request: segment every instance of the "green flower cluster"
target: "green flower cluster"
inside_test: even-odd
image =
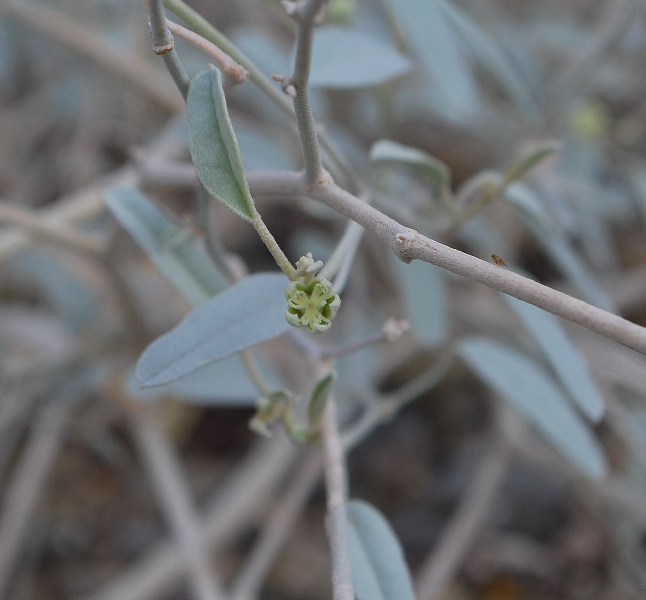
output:
[[[288,306],[286,313],[286,319],[292,326],[299,327],[304,326],[314,333],[322,333],[328,329],[341,303],[341,299],[332,289],[331,283],[322,277],[311,277],[305,276],[303,280],[290,282],[285,290]]]

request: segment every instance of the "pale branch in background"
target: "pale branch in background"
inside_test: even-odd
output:
[[[43,3],[35,3],[29,0],[6,0],[0,3],[0,13],[9,17],[40,33],[53,38],[78,54],[88,59],[143,93],[165,111],[174,112],[183,108],[184,102],[167,83],[162,71],[157,72],[149,63],[130,52],[119,49],[96,31],[88,30],[85,25],[72,20]]]
[[[248,73],[246,69],[214,44],[200,35],[192,31],[173,21],[166,19],[166,25],[174,35],[190,43],[201,50],[211,58],[234,83],[241,83],[245,81]]]

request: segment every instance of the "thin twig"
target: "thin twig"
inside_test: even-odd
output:
[[[39,214],[5,202],[0,202],[0,222],[16,225],[32,235],[68,249],[95,257],[102,249],[102,244],[93,236],[79,231],[72,226],[66,224],[46,222]]]
[[[445,352],[427,370],[398,389],[382,398],[372,400],[368,408],[358,420],[343,432],[343,446],[349,451],[361,442],[378,426],[389,420],[408,404],[432,388],[443,379],[454,359],[453,353]]]
[[[183,101],[167,84],[164,77],[155,72],[148,61],[139,58],[131,52],[120,50],[93,30],[64,16],[58,11],[41,2],[37,4],[29,0],[4,0],[0,5],[0,12],[37,31],[53,38],[78,54],[89,59],[109,72],[126,81],[133,89],[142,92],[164,110],[175,111],[183,108]]]
[[[224,598],[219,584],[211,567],[205,538],[192,504],[187,484],[175,453],[152,413],[140,406],[141,410],[130,411],[129,418],[132,434],[138,446],[154,484],[158,498],[185,560],[193,593],[198,600],[216,600]]]
[[[294,115],[294,106],[287,96],[275,86],[271,79],[243,53],[221,32],[212,25],[198,13],[181,0],[164,0],[165,6],[188,24],[191,29],[220,48],[248,71],[250,81],[260,89],[284,114],[293,119]],[[325,152],[326,165],[335,178],[347,181],[355,187],[357,187],[356,175],[348,168],[340,153],[325,131],[318,128],[318,138]]]
[[[236,83],[241,83],[245,81],[247,76],[247,70],[230,56],[207,39],[191,30],[184,27],[176,22],[166,19],[166,25],[174,35],[190,43],[201,50],[215,61],[220,67],[222,71]]]
[[[321,473],[321,461],[318,454],[312,454],[306,458],[296,474],[288,484],[288,488],[283,496],[277,500],[275,509],[268,518],[266,526],[244,565],[232,587],[231,596],[234,600],[251,600],[256,598],[268,571],[284,544],[292,529],[294,523],[317,482]]]
[[[461,503],[446,529],[442,537],[427,560],[422,566],[417,581],[417,600],[434,600],[442,597],[444,591],[453,578],[483,524],[490,512],[506,471],[509,457],[509,447],[501,431],[477,469],[477,474],[465,492]]]
[[[7,484],[0,520],[0,595],[5,596],[12,569],[19,556],[19,551],[30,526],[33,522],[33,512],[42,493],[62,439],[67,417],[71,404],[61,397],[53,399],[41,410],[25,447],[15,468],[13,477]]]
[[[327,528],[332,560],[332,574],[333,600],[354,600],[354,595],[348,546],[347,535],[348,528],[346,510],[345,472],[344,467],[345,462],[343,448],[337,425],[336,404],[334,394],[329,394],[322,426],[324,458],[324,465],[327,500]]]
[[[294,72],[289,82],[295,91],[293,102],[297,125],[303,154],[305,177],[308,185],[313,186],[319,182],[323,174],[316,128],[310,104],[308,83],[310,70],[314,27],[315,18],[326,0],[308,0],[297,13],[298,30],[296,44]]]
[[[208,505],[200,526],[209,544],[210,552],[215,553],[224,547],[240,529],[248,527],[249,523],[264,507],[293,463],[298,448],[283,436],[266,441],[262,440],[227,480],[218,483],[214,497]],[[128,571],[109,582],[106,586],[90,596],[87,600],[155,600],[163,596],[184,572],[186,567],[178,548],[173,544],[162,542],[153,546],[143,558],[130,567]]]
[[[185,101],[187,99],[190,83],[190,79],[175,49],[173,36],[167,24],[162,0],[144,0],[148,9],[152,46],[153,52],[157,55],[162,57],[166,68]]]

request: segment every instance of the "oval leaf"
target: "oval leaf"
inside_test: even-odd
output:
[[[128,380],[128,393],[142,400],[153,401],[164,398],[173,397],[190,404],[205,406],[232,407],[240,408],[256,406],[260,393],[252,382],[238,355],[234,355],[217,362],[209,364],[171,383],[153,388],[141,389],[134,374]],[[279,388],[277,380],[272,371],[267,368],[262,363],[257,365],[272,388]]]
[[[411,62],[395,48],[386,44],[381,40],[359,31],[338,27],[327,27],[318,31],[314,38],[311,71],[309,82],[312,87],[341,88],[347,89],[368,87],[379,85],[402,75],[411,69]]]
[[[521,413],[544,435],[548,438],[561,453],[590,477],[601,478],[606,474],[606,460],[600,445],[587,427],[569,405],[566,399],[554,382],[537,364],[516,349],[492,340],[480,338],[473,338],[463,342],[459,349],[460,355],[474,372],[488,385]]]
[[[137,375],[143,388],[170,383],[208,364],[227,357],[262,342],[278,336],[291,328],[284,317],[286,305],[284,294],[287,278],[281,274],[265,273],[250,276],[193,310],[171,331],[157,339],[144,352],[137,363]]]
[[[525,81],[514,65],[506,56],[502,48],[465,13],[452,2],[441,0],[435,0],[440,2],[442,8],[451,24],[461,33],[464,41],[469,47],[474,58],[490,72],[514,99],[517,105],[528,115],[534,117],[538,114],[536,102]]]
[[[404,2],[392,2],[393,12],[403,25],[409,41],[426,72],[434,89],[444,100],[447,107],[451,107],[451,114],[444,115],[456,119],[473,117],[478,109],[478,93],[470,66],[465,58],[459,45],[460,41],[438,0],[408,0]]]
[[[197,305],[227,287],[225,279],[194,238],[167,218],[149,198],[134,188],[115,188],[106,193],[106,203],[112,214],[131,235],[145,252],[159,270],[179,291],[190,304]]]
[[[589,368],[581,354],[569,339],[558,320],[552,315],[537,307],[507,295],[503,295],[504,298],[534,337],[546,358],[564,387],[575,401],[577,405],[592,421],[597,422],[603,417],[605,410],[603,398],[596,384],[592,378]]]
[[[447,165],[423,151],[419,149],[403,145],[393,141],[384,139],[377,142],[372,146],[370,153],[370,157],[372,161],[382,161],[393,162],[407,165],[414,168],[430,179],[439,187],[444,187],[448,188],[450,185],[450,171]]]
[[[400,544],[385,518],[372,506],[364,502],[355,500],[348,503],[347,507],[348,525],[348,541],[353,583],[358,600],[415,600],[411,579]]]
[[[243,218],[251,221],[257,213],[245,177],[237,141],[229,117],[219,69],[212,68],[199,74],[191,81],[187,101],[187,110],[190,152],[199,177],[207,191]]]

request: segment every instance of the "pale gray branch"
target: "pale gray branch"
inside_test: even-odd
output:
[[[323,441],[326,489],[327,499],[327,526],[332,562],[333,600],[354,600],[354,594],[351,573],[351,567],[348,547],[347,534],[348,528],[346,510],[345,470],[345,462],[343,448],[337,424],[336,402],[333,394],[329,394],[323,422]]]
[[[209,563],[209,553],[204,534],[191,500],[187,482],[184,479],[181,466],[170,443],[164,434],[152,411],[143,408],[130,411],[129,417],[132,434],[138,446],[140,455],[144,460],[155,488],[158,499],[180,548],[188,570],[191,587],[197,600],[217,600],[223,598],[222,590]]]
[[[15,467],[14,476],[8,481],[0,518],[0,595],[7,591],[10,575],[30,525],[33,524],[33,512],[42,493],[61,442],[67,417],[71,404],[59,398],[55,398],[41,410],[28,441]]]
[[[492,445],[482,462],[477,468],[477,474],[465,492],[463,500],[451,520],[438,544],[420,570],[417,582],[417,600],[433,600],[441,597],[460,566],[473,541],[489,514],[507,467],[509,452],[509,448],[502,434]]]
[[[355,221],[384,241],[402,261],[409,262],[415,259],[424,261],[527,302],[640,352],[646,355],[646,328],[573,297],[526,278],[506,268],[495,265],[440,243],[402,225],[331,182],[308,188],[301,173],[276,172],[264,174],[258,174],[253,180],[253,189],[267,193],[281,189],[283,194],[305,194],[324,203],[346,217]]]
[[[268,441],[262,440],[230,477],[218,486],[214,497],[207,507],[200,525],[209,544],[210,552],[217,553],[242,527],[246,527],[265,504],[293,462],[297,449],[291,442],[282,436]],[[133,565],[124,573],[90,596],[87,600],[155,600],[163,595],[184,573],[186,568],[178,548],[165,541],[151,548],[148,553]]]
[[[319,454],[310,454],[305,460],[294,477],[289,482],[285,494],[278,499],[259,540],[252,550],[249,557],[240,572],[230,594],[233,600],[252,600],[256,598],[268,571],[287,539],[298,516],[321,475],[321,462]]]

